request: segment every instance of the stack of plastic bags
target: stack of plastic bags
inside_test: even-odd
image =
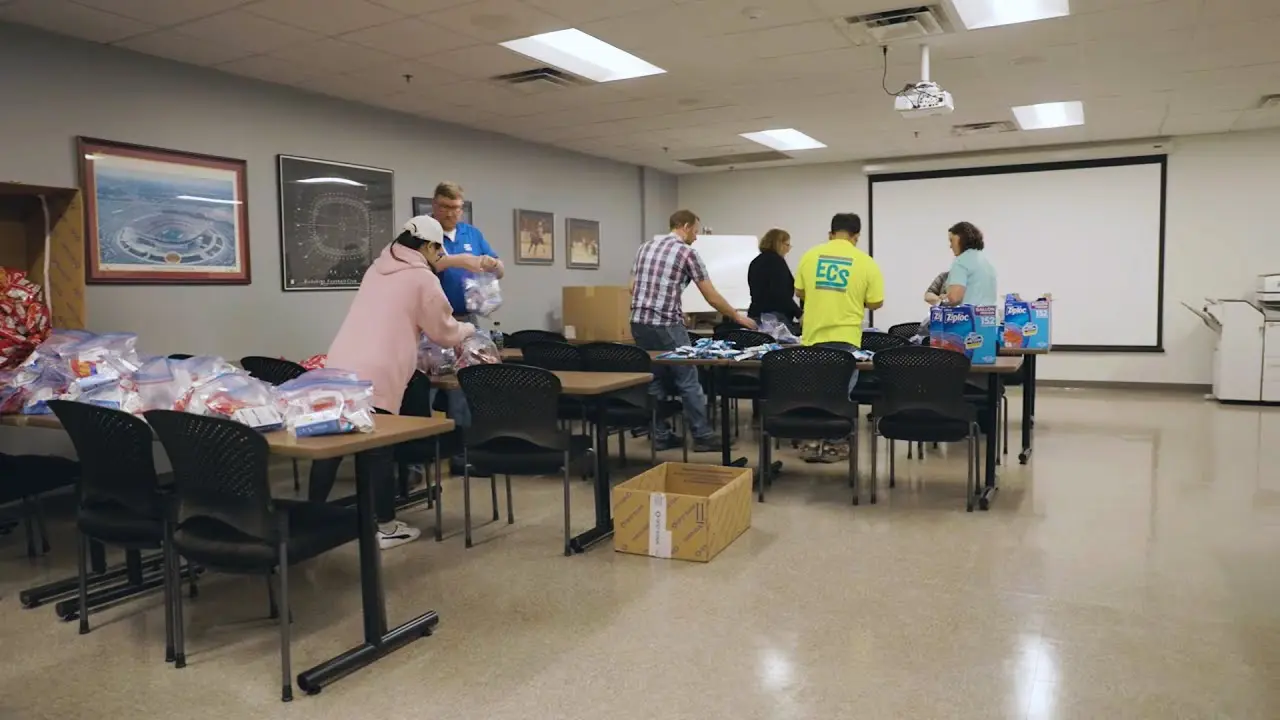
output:
[[[0,405],[2,411],[37,415],[50,413],[47,402],[54,399],[76,400],[86,394],[103,392],[103,388],[117,385],[136,371],[141,361],[136,352],[136,336],[131,334],[95,335],[80,331],[54,331],[47,340],[35,349],[17,369],[6,374],[3,379],[5,387]]]
[[[304,437],[373,431],[374,427],[372,398],[373,394],[372,384],[359,379],[354,373],[333,369],[320,369],[310,371],[279,386],[277,390],[285,427],[297,437]]]
[[[757,359],[774,350],[782,349],[782,345],[775,343],[769,343],[745,349],[740,349],[731,341],[702,338],[698,340],[692,345],[679,347],[675,350],[659,354],[658,359],[728,359],[739,361]]]

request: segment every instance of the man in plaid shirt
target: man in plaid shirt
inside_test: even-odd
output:
[[[647,350],[667,351],[691,343],[683,322],[682,293],[690,283],[694,283],[708,303],[726,318],[750,329],[755,329],[755,323],[730,305],[713,286],[704,263],[692,247],[700,228],[700,219],[689,210],[679,210],[670,217],[668,236],[644,242],[638,250],[632,268],[630,321],[633,337],[638,346]],[[712,431],[707,417],[706,400],[694,366],[654,366],[654,379],[649,389],[650,394],[661,398],[665,386],[673,386],[681,396],[686,419],[693,435],[695,452],[712,452],[721,450],[721,438]],[[674,437],[667,421],[661,420],[655,430],[654,441],[659,450],[680,447],[681,440]]]

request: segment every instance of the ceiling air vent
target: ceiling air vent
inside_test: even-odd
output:
[[[698,158],[680,159],[679,162],[695,167],[722,167],[780,160],[788,160],[793,158],[781,152],[773,151],[742,153]]]
[[[551,67],[540,67],[529,70],[496,76],[490,79],[523,94],[534,94],[559,89],[584,85],[586,83],[578,77]]]
[[[1280,108],[1280,94],[1274,94],[1272,95],[1264,96],[1259,103],[1259,109],[1273,109]]]
[[[844,21],[848,28],[848,35],[855,44],[886,44],[900,41],[921,39],[944,34],[950,29],[945,16],[938,6],[913,6],[899,9],[846,17]]]
[[[951,128],[951,136],[962,137],[995,134],[1015,131],[1017,129],[1013,122],[1009,121],[993,121],[956,125]]]

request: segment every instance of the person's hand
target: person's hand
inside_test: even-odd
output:
[[[476,328],[474,324],[467,322],[458,323],[461,334],[461,339],[464,340],[476,334]]]
[[[928,304],[933,305],[938,305],[942,298],[938,295],[933,293],[926,293],[925,298]]]
[[[751,318],[741,314],[735,319],[738,324],[747,329],[754,331],[758,329],[757,323]]]
[[[470,254],[456,254],[447,256],[450,260],[450,266],[463,269],[471,273],[485,272],[484,261],[493,259],[486,256],[478,256]]]

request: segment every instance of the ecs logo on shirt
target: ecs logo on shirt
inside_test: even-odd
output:
[[[849,286],[849,280],[853,262],[851,258],[827,256],[819,256],[815,269],[815,289],[824,290],[847,291]]]

